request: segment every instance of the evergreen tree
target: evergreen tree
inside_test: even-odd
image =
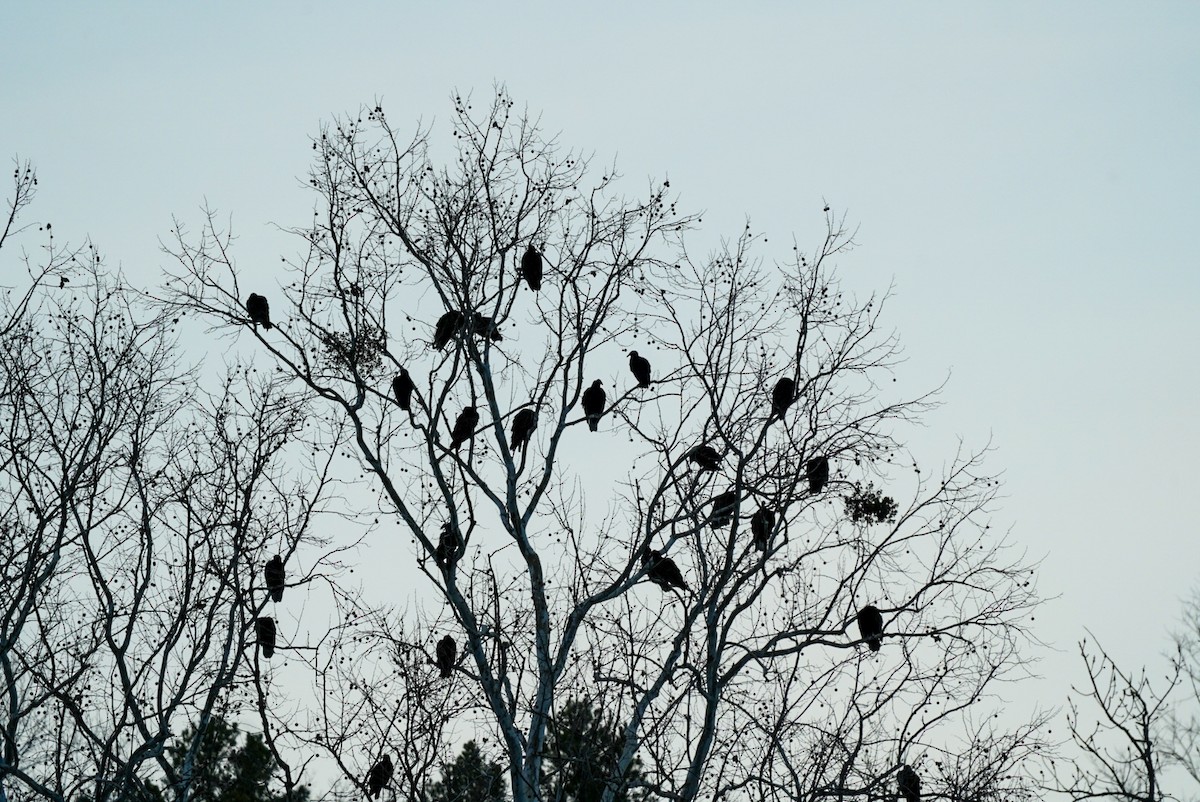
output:
[[[504,768],[496,763],[487,763],[476,742],[472,740],[465,744],[459,756],[451,763],[443,767],[442,779],[431,786],[429,797],[431,802],[505,802]]]
[[[580,699],[568,699],[548,726],[548,741],[546,759],[546,798],[558,802],[600,802],[609,783],[617,784],[614,802],[635,802],[642,797],[632,786],[642,779],[640,763],[636,757],[622,777],[617,777],[617,763],[623,747],[623,737],[612,720],[604,717],[603,711]]]

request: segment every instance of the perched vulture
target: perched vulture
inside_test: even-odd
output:
[[[463,313],[456,310],[451,310],[442,315],[437,322],[432,347],[441,351],[462,328],[465,321]]]
[[[409,411],[411,408],[411,398],[414,388],[414,383],[409,373],[405,368],[401,368],[399,374],[392,380],[392,387],[397,403],[402,410]]]
[[[639,356],[638,351],[631,351],[629,355],[629,363],[630,369],[637,381],[640,388],[649,388],[651,385],[651,367],[649,362],[646,358]]]
[[[488,337],[491,341],[496,342],[502,341],[503,337],[496,324],[492,318],[485,316],[478,312],[474,312],[472,319],[472,326],[474,334],[481,337]]]
[[[599,421],[603,414],[606,402],[606,394],[602,386],[602,381],[598,379],[582,393],[582,406],[590,431],[597,432]]]
[[[283,561],[279,555],[275,555],[264,567],[264,576],[265,584],[274,602],[278,603],[282,601],[285,582],[285,571]]]
[[[873,652],[879,651],[881,647],[881,637],[883,630],[883,620],[881,612],[874,605],[867,605],[858,612],[857,617],[858,626],[862,639],[866,640],[869,648]]]
[[[706,445],[702,445],[691,448],[687,453],[687,459],[697,465],[697,469],[701,471],[715,471],[720,468],[721,456],[719,452],[713,447]]]
[[[754,546],[761,551],[765,551],[768,547],[775,528],[775,514],[770,508],[760,507],[751,518],[751,528],[754,539]]]
[[[647,547],[643,549],[641,560],[643,564],[647,569],[647,577],[665,591],[675,587],[687,590],[688,588],[679,569],[673,560],[666,556],[661,552]]]
[[[528,407],[517,412],[513,419],[512,426],[510,449],[514,452],[519,446],[524,454],[530,438],[537,424],[537,413],[534,408]]]
[[[262,325],[264,329],[269,330],[273,328],[270,318],[268,300],[263,296],[251,293],[248,298],[245,307],[253,323]]]
[[[474,406],[467,406],[459,415],[451,431],[451,448],[457,449],[460,444],[472,438],[480,419],[479,415]]]
[[[729,525],[732,521],[733,515],[737,507],[738,495],[733,489],[714,496],[711,500],[712,508],[709,521],[711,528],[718,529]]]
[[[436,649],[436,665],[440,670],[442,678],[450,678],[457,653],[456,645],[454,639],[449,635],[447,635],[438,642]]]
[[[914,770],[907,765],[903,765],[900,769],[897,776],[897,789],[900,796],[904,798],[905,802],[920,802],[920,778]]]
[[[522,257],[520,267],[521,275],[533,291],[539,291],[543,274],[543,260],[541,255],[531,243]]]
[[[822,456],[810,459],[806,464],[806,476],[810,492],[814,494],[820,493],[827,483],[830,477],[830,465],[827,457]]]
[[[796,392],[796,384],[793,379],[785,377],[779,380],[774,387],[772,394],[772,413],[778,416],[782,417],[787,409],[795,400]]]
[[[460,542],[456,531],[451,522],[447,520],[441,527],[439,539],[435,554],[435,559],[439,566],[445,566],[457,559],[460,546]]]
[[[264,658],[269,659],[273,656],[276,642],[276,626],[273,618],[269,617],[258,617],[255,621],[255,627],[258,644]]]
[[[389,755],[385,754],[370,770],[368,776],[368,794],[374,799],[379,799],[383,790],[388,784],[392,778],[394,769]]]

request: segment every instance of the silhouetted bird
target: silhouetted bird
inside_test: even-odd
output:
[[[730,490],[714,496],[711,500],[712,508],[709,521],[711,528],[718,529],[729,525],[737,506],[738,498],[736,491]]]
[[[900,769],[897,776],[897,789],[900,796],[904,798],[905,802],[920,802],[920,791],[921,785],[920,778],[914,770],[907,765],[903,765]]]
[[[251,293],[248,298],[245,305],[252,322],[262,325],[264,329],[269,330],[274,328],[270,320],[269,305],[267,299],[263,296]]]
[[[445,566],[458,558],[460,543],[457,533],[451,522],[447,521],[442,524],[438,544],[435,551],[435,560],[441,566]]]
[[[255,621],[255,627],[258,645],[265,659],[269,659],[273,656],[276,643],[276,626],[272,617],[258,617]]]
[[[599,421],[603,414],[606,402],[606,394],[602,386],[602,381],[598,379],[582,393],[582,405],[590,431],[597,431]]]
[[[814,494],[821,492],[829,480],[830,476],[830,464],[827,457],[822,456],[810,459],[806,464],[806,476],[810,492]]]
[[[411,408],[411,398],[414,388],[414,383],[409,373],[405,368],[401,368],[399,374],[392,380],[392,387],[397,403],[402,410],[409,411]]]
[[[721,455],[713,446],[701,445],[692,448],[687,453],[687,459],[697,465],[698,470],[705,471],[717,471],[720,467]]]
[[[543,258],[531,243],[522,257],[520,266],[521,274],[530,288],[535,291],[540,290],[543,273]]]
[[[520,446],[523,454],[526,449],[531,435],[537,424],[537,414],[535,408],[524,408],[516,413],[513,419],[512,426],[510,449],[514,451]]]
[[[478,426],[480,418],[475,406],[467,406],[459,415],[451,431],[451,448],[457,449],[460,444],[472,438],[475,430]]]
[[[478,312],[474,312],[472,320],[472,326],[474,334],[481,337],[488,337],[494,342],[502,341],[503,337],[496,324],[492,318],[485,316]]]
[[[630,369],[637,381],[640,388],[649,388],[651,385],[651,367],[649,362],[646,358],[639,356],[638,351],[631,351],[629,357],[629,363]]]
[[[465,320],[463,313],[456,310],[445,312],[439,319],[436,326],[432,347],[441,351],[463,327]]]
[[[643,565],[647,568],[647,577],[665,591],[675,587],[687,590],[687,586],[678,567],[674,561],[659,551],[645,547],[641,557]]]
[[[883,618],[881,612],[874,605],[867,605],[860,610],[857,615],[857,622],[861,638],[867,641],[869,649],[873,652],[879,651],[881,647],[881,637],[883,630]]]
[[[264,576],[265,584],[270,593],[272,600],[277,603],[282,601],[286,576],[283,561],[279,555],[275,555],[264,567]]]
[[[761,551],[765,551],[768,547],[775,528],[775,513],[767,507],[761,507],[751,518],[751,528],[754,538],[754,546]]]
[[[436,662],[437,666],[440,670],[442,678],[450,678],[457,653],[456,645],[454,639],[449,635],[447,635],[438,642],[436,649]]]
[[[379,799],[383,790],[389,783],[393,775],[394,768],[389,755],[385,754],[370,770],[368,776],[368,795],[375,799]]]
[[[779,380],[776,384],[772,392],[772,412],[776,415],[782,417],[785,412],[795,399],[796,391],[796,384],[793,379],[785,377]]]

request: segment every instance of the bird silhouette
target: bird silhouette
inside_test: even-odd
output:
[[[279,555],[275,555],[264,567],[264,581],[272,599],[276,603],[282,602],[286,576],[283,561]]]
[[[481,337],[488,337],[494,342],[502,341],[503,337],[492,317],[485,316],[478,312],[474,312],[472,318],[472,326],[474,334]]]
[[[701,471],[717,471],[720,467],[722,456],[714,447],[707,445],[701,445],[692,448],[687,453],[687,459],[697,465],[697,469]]]
[[[712,509],[710,514],[709,523],[711,528],[718,529],[729,525],[737,508],[738,496],[737,491],[729,490],[714,496],[711,500]]]
[[[385,753],[380,761],[371,768],[368,775],[368,795],[375,799],[379,799],[383,790],[389,783],[393,775],[394,768],[389,755]]]
[[[523,455],[526,449],[531,435],[537,424],[537,413],[534,408],[526,407],[517,412],[513,419],[512,426],[510,449],[514,451],[520,446]]]
[[[255,627],[258,645],[265,659],[269,659],[273,656],[276,643],[276,626],[273,618],[269,617],[258,617],[255,621]]]
[[[598,379],[582,393],[582,405],[590,431],[594,432],[598,430],[598,424],[603,414],[606,402],[606,394],[602,386],[602,381]]]
[[[772,413],[778,416],[782,417],[787,409],[793,402],[796,396],[796,384],[793,379],[786,377],[780,379],[776,384],[772,392]]]
[[[474,406],[467,406],[458,416],[451,432],[451,448],[457,449],[460,444],[472,438],[480,419],[479,415]]]
[[[261,324],[264,329],[269,330],[274,328],[270,320],[269,305],[267,299],[263,296],[251,293],[247,299],[245,306],[248,313],[251,319],[256,325]]]
[[[460,541],[455,529],[450,521],[446,521],[441,525],[439,540],[435,552],[435,561],[442,567],[457,559],[460,546]]]
[[[536,292],[540,290],[543,273],[543,257],[530,243],[522,257],[520,269],[522,276],[530,288]]]
[[[631,351],[629,355],[629,363],[630,369],[641,388],[649,388],[651,385],[651,367],[649,361],[645,358],[640,356],[637,351]]]
[[[751,530],[753,534],[755,548],[764,552],[768,547],[775,528],[775,514],[770,508],[760,507],[751,518]]]
[[[432,347],[437,350],[443,350],[455,335],[462,329],[466,319],[461,311],[451,310],[442,315],[437,322]]]
[[[921,794],[921,784],[920,779],[916,772],[908,765],[902,765],[897,775],[897,790],[900,796],[904,798],[905,802],[920,802]]]
[[[392,387],[395,398],[398,405],[402,410],[409,411],[411,408],[411,398],[414,388],[414,383],[410,375],[406,369],[402,367],[399,374],[392,380]]]
[[[861,638],[867,642],[870,651],[877,652],[881,649],[881,636],[883,632],[883,618],[879,609],[872,605],[867,605],[860,610],[857,615],[857,622]]]
[[[438,643],[436,647],[436,664],[440,671],[442,678],[448,678],[451,676],[457,652],[455,641],[450,635],[446,635]]]
[[[657,550],[651,549],[647,546],[643,550],[641,558],[643,565],[647,570],[647,577],[666,591],[673,587],[689,590],[678,567],[674,561]]]
[[[822,492],[830,477],[830,464],[828,459],[825,455],[807,460],[805,471],[810,493],[816,494]]]

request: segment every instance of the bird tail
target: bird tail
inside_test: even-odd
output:
[[[262,325],[265,330],[270,330],[274,327],[272,323],[269,321],[263,321]]]
[[[452,666],[443,666],[441,670],[441,676],[443,679],[447,679],[451,677],[452,673]]]
[[[880,651],[881,646],[881,642],[880,638],[876,637],[868,640],[868,646],[871,652],[876,652]]]
[[[283,588],[273,588],[271,591],[271,597],[274,602],[278,603],[282,601],[283,593]]]
[[[594,432],[598,431],[598,426],[599,418],[588,417],[587,420],[589,427],[590,431]]]

